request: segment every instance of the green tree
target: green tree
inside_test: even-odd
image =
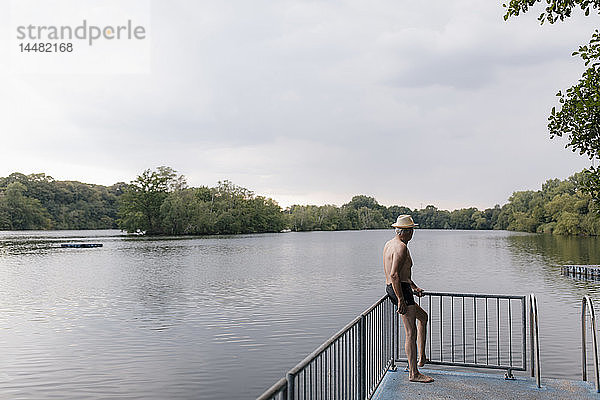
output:
[[[588,44],[580,46],[573,56],[579,56],[584,62],[586,69],[577,83],[565,91],[559,91],[557,95],[559,99],[560,106],[558,110],[554,106],[550,114],[548,127],[551,138],[566,136],[568,141],[566,147],[591,159],[600,159],[600,33],[597,29],[593,34]],[[542,25],[546,21],[551,24],[570,18],[574,9],[582,9],[586,16],[592,13],[598,14],[600,10],[600,0],[546,0],[546,7],[540,14],[538,19]],[[596,201],[600,202],[600,167],[593,166],[584,171],[585,178],[583,187]],[[507,4],[503,4],[507,9],[504,19],[519,15],[526,12],[533,6],[542,0],[512,0]]]
[[[451,229],[450,220],[450,215],[451,213],[445,210],[440,210],[436,207],[432,205],[428,205],[423,209],[419,210],[415,210],[412,214],[415,221],[421,228],[428,229]]]
[[[357,195],[352,198],[350,202],[346,203],[342,207],[348,210],[347,214],[352,220],[352,225],[353,229],[377,229],[389,227],[391,217],[387,208],[377,202],[375,198],[363,195]]]
[[[509,202],[503,206],[493,225],[495,229],[504,229],[529,232],[550,233],[565,235],[597,235],[600,230],[600,215],[597,211],[598,207],[589,193],[583,190],[584,173],[579,172],[563,181],[556,179],[547,180],[539,191],[526,191],[516,192],[509,198]]]
[[[155,171],[147,169],[131,183],[120,199],[119,212],[119,227],[128,232],[144,231],[148,234],[158,234],[163,233],[161,214],[161,207],[163,202],[167,197],[169,193],[178,190],[183,190],[186,186],[185,178],[181,175],[177,175],[176,171],[169,167],[160,166]]]
[[[554,233],[561,235],[578,235],[581,231],[581,220],[580,216],[574,213],[567,211],[562,211],[558,218],[555,226]]]
[[[304,206],[300,205],[294,205],[289,208],[290,222],[290,226],[292,230],[297,231],[310,231],[318,229],[317,226],[317,219],[318,207],[313,205],[308,205]]]
[[[97,229],[116,228],[117,207],[116,202],[121,193],[119,189],[123,184],[116,184],[110,187],[82,183],[74,181],[56,181],[51,177],[42,173],[26,175],[19,173],[13,173],[5,178],[0,178],[0,192],[6,191],[8,186],[12,183],[19,183],[25,187],[24,193],[28,198],[38,200],[50,216],[52,229]],[[6,216],[1,218],[6,221]]]
[[[51,223],[50,216],[39,200],[25,196],[24,193],[27,189],[25,185],[17,181],[9,183],[3,194],[0,195],[0,229],[13,230],[46,229],[51,228]]]
[[[585,15],[589,15],[591,11],[600,11],[600,0],[545,0],[547,4],[544,11],[540,13],[538,20],[543,24],[546,20],[551,24],[559,20],[563,22],[565,18],[571,17],[573,10],[579,8],[584,11]],[[543,0],[512,0],[507,4],[502,4],[507,10],[504,19],[506,20],[511,17],[516,16],[526,12],[537,3],[541,3]]]
[[[163,233],[172,234],[188,234],[199,233],[197,224],[195,224],[194,217],[197,210],[197,201],[192,190],[187,189],[175,192],[166,197],[162,203],[160,209],[162,224],[161,224]]]
[[[350,202],[346,203],[346,206],[357,210],[364,207],[371,209],[380,209],[384,207],[379,204],[375,199],[375,198],[363,195],[357,195],[352,198]]]
[[[214,188],[203,187],[190,189],[176,190],[167,194],[160,207],[161,222],[161,233],[178,235],[183,234],[229,234],[271,232],[280,232],[286,225],[286,219],[278,204],[271,199],[260,196],[256,196],[249,190],[235,185],[229,181],[222,181]]]
[[[482,212],[478,210],[477,210],[472,214],[471,218],[472,222],[471,225],[472,229],[482,230],[489,229],[490,227],[489,222],[486,218],[484,212]]]
[[[484,215],[486,219],[488,222],[488,228],[486,229],[497,229],[496,226],[499,217],[502,211],[500,205],[496,205],[492,208],[484,210]]]
[[[473,214],[478,210],[475,208],[469,208],[467,209],[463,209],[455,210],[450,213],[450,224],[453,229],[463,229],[468,230],[474,228],[473,223]]]
[[[399,215],[403,215],[407,214],[409,215],[413,214],[413,212],[410,208],[402,206],[401,206],[394,205],[387,208],[387,215],[389,224],[391,224],[396,221],[396,220]],[[415,222],[420,223],[417,220],[415,215],[413,215],[413,219],[415,219]]]
[[[359,224],[359,229],[372,229],[383,228],[385,225],[384,221],[383,216],[380,210],[368,208],[369,207],[361,207],[357,210],[358,214]]]

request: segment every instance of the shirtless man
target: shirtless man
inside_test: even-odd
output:
[[[392,226],[396,229],[396,236],[385,244],[383,252],[383,260],[386,279],[386,291],[397,308],[397,312],[401,314],[406,333],[405,346],[409,369],[409,380],[415,382],[429,383],[434,381],[434,379],[419,372],[417,366],[417,339],[418,343],[419,357],[418,366],[422,367],[427,361],[425,354],[426,326],[428,318],[427,313],[414,301],[413,292],[414,290],[420,298],[425,292],[412,281],[411,276],[412,260],[407,245],[413,235],[415,224],[411,216],[407,215],[400,215]]]

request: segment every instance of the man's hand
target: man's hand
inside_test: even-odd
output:
[[[424,292],[426,292],[421,288],[417,287],[414,291],[417,296],[418,297],[422,297],[424,296]]]
[[[405,314],[407,310],[407,306],[404,300],[405,299],[400,299],[398,303],[397,313],[401,314],[401,315]]]

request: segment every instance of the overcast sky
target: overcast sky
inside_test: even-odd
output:
[[[382,204],[422,208],[430,203],[446,210],[471,206],[485,208],[505,203],[514,190],[538,190],[547,178],[565,178],[589,165],[588,160],[564,148],[564,140],[550,140],[546,129],[548,112],[556,104],[555,93],[574,84],[584,70],[583,64],[570,53],[588,41],[599,17],[576,17],[566,23],[540,26],[534,13],[504,22],[501,1],[464,0],[416,2],[398,1],[152,1],[148,37],[151,53],[149,74],[27,74],[10,70],[8,57],[0,57],[0,174],[44,172],[59,180],[76,180],[107,185],[133,179],[145,169],[167,164],[186,176],[191,186],[212,185],[225,178],[282,204],[342,204],[358,193],[373,196]],[[5,55],[11,43],[10,17],[5,2],[0,7],[1,44]]]

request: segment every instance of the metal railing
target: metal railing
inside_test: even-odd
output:
[[[427,342],[429,364],[507,370],[506,378],[513,378],[512,371],[526,371],[526,319],[525,296],[427,292],[418,301],[429,317]],[[401,354],[400,350],[404,341],[405,335],[402,328],[399,333],[400,338],[396,354]],[[406,362],[406,358],[397,360]]]
[[[395,367],[395,361],[407,361],[398,358],[405,336],[401,321],[388,295],[386,295],[333,336],[288,372],[286,376],[261,395],[257,400],[276,400],[369,399],[375,392],[387,370]],[[526,371],[526,298],[521,296],[429,292],[417,300],[429,315],[428,336],[429,363],[433,364],[506,370],[506,378],[513,379],[512,371]],[[532,374],[535,360],[539,385],[539,347],[537,321],[537,303],[534,296],[530,295],[530,314],[532,357]],[[536,360],[532,351],[535,344]]]
[[[287,400],[287,382],[286,377],[282,378],[270,388],[261,395],[257,400]]]
[[[600,280],[600,265],[561,265],[561,274],[565,276],[575,277],[580,279],[593,280],[595,281]]]
[[[393,345],[395,328],[398,318],[388,295],[386,295],[329,339],[287,373],[286,377],[279,381],[258,398],[258,400],[304,400],[313,399],[317,400],[328,399],[361,400],[371,398],[389,367],[394,367]]]
[[[595,315],[592,301],[589,296],[584,296],[582,302],[581,324],[582,330],[582,375],[583,381],[587,381],[587,371],[586,348],[586,305],[589,312],[591,322],[592,338],[593,342],[594,354],[595,378],[596,389],[600,394],[599,370],[596,331]]]
[[[537,301],[535,294],[529,294],[529,307],[530,327],[531,371],[531,377],[536,377],[536,383],[538,388],[541,388],[541,372],[540,357],[539,334],[539,324]]]

